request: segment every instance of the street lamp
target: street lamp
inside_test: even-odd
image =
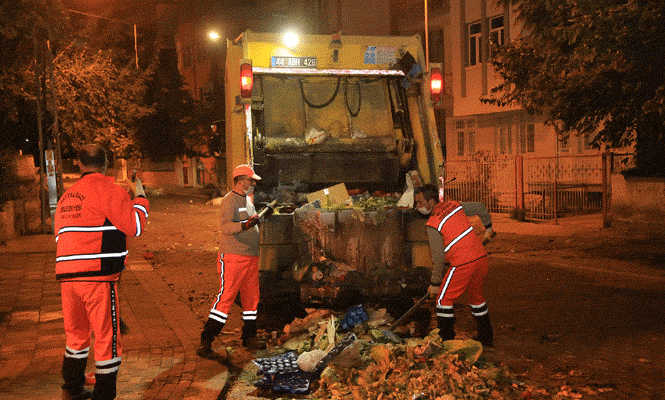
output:
[[[221,38],[220,34],[216,31],[214,30],[210,30],[208,33],[208,38],[212,41],[216,42],[217,41]]]
[[[298,43],[299,42],[299,38],[297,34],[293,31],[288,31],[284,33],[283,38],[284,43],[287,47],[291,48],[295,47]]]
[[[425,64],[425,72],[427,73],[429,70],[429,30],[428,1],[424,0],[424,14],[425,36],[425,51],[426,55]]]

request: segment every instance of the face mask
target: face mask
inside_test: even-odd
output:
[[[417,208],[420,214],[425,215],[429,215],[431,212],[431,210],[424,206],[425,207],[421,207]]]
[[[254,186],[249,186],[249,188],[244,190],[245,195],[249,195],[252,194],[254,190]]]

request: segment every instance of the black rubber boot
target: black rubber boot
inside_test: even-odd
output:
[[[413,318],[416,322],[415,326],[414,337],[423,338],[429,334],[432,317],[430,310],[425,308],[420,308],[414,312]]]
[[[63,389],[63,394],[62,399],[65,400],[84,400],[91,399],[93,394],[93,392],[87,389],[82,389],[82,391],[77,394],[73,394],[68,391]]]
[[[63,391],[63,399],[70,399],[74,400],[85,399],[89,399],[92,393],[85,389],[84,390],[85,378],[85,371],[87,363],[87,358],[78,358],[64,357],[62,368],[62,375],[64,382],[62,387]]]
[[[485,347],[493,347],[493,330],[490,321],[489,315],[487,313],[481,316],[473,316],[477,323],[478,336],[473,339],[478,341]]]
[[[455,319],[454,317],[443,317],[437,316],[437,321],[439,330],[439,334],[443,341],[451,340],[455,339],[455,333],[454,329]]]
[[[116,391],[117,371],[112,373],[102,374],[95,374],[96,381],[93,394],[92,396],[92,400],[112,400],[116,398]]]
[[[225,324],[210,318],[209,318],[204,326],[204,328],[201,334],[201,338],[200,345],[196,352],[199,357],[210,359],[215,359],[219,357],[212,349],[212,344],[216,336],[220,334]]]

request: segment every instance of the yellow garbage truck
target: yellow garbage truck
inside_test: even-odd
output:
[[[231,171],[238,164],[249,163],[262,178],[259,191],[273,194],[281,187],[294,188],[294,192],[314,192],[343,183],[348,190],[360,189],[392,193],[404,191],[408,171],[416,171],[424,183],[435,183],[442,174],[443,154],[437,133],[433,105],[440,100],[443,84],[440,65],[426,65],[419,36],[402,37],[327,35],[287,35],[246,31],[236,39],[227,41],[225,80],[226,185],[232,187]],[[299,282],[301,300],[339,297],[343,291],[341,281],[352,282],[351,276],[362,279],[427,263],[426,257],[413,249],[425,243],[422,219],[415,226],[404,210],[392,205],[380,210],[328,209],[323,204],[298,213],[303,197],[280,199],[279,211],[262,225],[261,270],[281,278],[287,275]],[[373,291],[393,292],[384,283],[366,286],[368,295]]]

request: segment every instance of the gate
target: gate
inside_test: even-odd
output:
[[[584,155],[541,157],[516,157],[516,164],[522,171],[523,184],[518,193],[516,208],[524,209],[528,218],[543,220],[555,219],[563,215],[579,214],[601,212],[603,204],[603,170],[602,155]]]
[[[460,201],[479,201],[484,203],[490,212],[511,213],[522,209],[526,218],[540,220],[555,220],[560,216],[581,213],[593,213],[603,211],[604,197],[607,193],[607,180],[603,177],[608,174],[603,162],[603,154],[542,157],[524,156],[487,156],[446,162],[445,167],[446,181],[444,191],[446,197]]]

